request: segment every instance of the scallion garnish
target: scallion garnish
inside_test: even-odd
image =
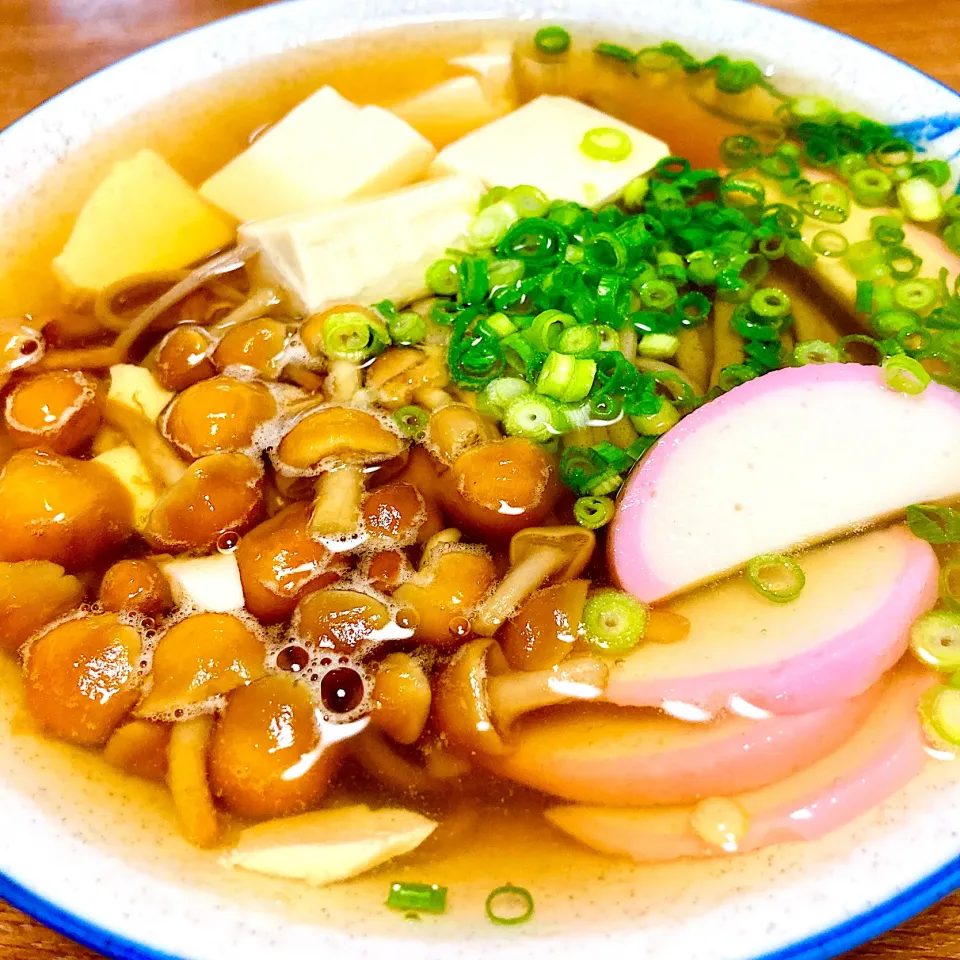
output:
[[[387,330],[392,342],[399,345],[408,345],[419,343],[425,338],[427,329],[423,317],[413,311],[404,311],[387,318]]]
[[[811,247],[818,255],[830,258],[840,258],[846,253],[849,246],[849,242],[846,236],[838,231],[832,230],[822,230],[817,233],[812,240]]]
[[[608,42],[600,42],[595,45],[594,52],[598,56],[624,63],[633,63],[636,58],[636,54],[629,48],[622,45]]]
[[[934,610],[923,615],[912,625],[910,633],[910,648],[917,658],[941,672],[954,673],[960,670],[960,613],[944,610]]]
[[[901,205],[907,216],[912,220],[919,222],[932,222],[941,216],[943,208],[943,202],[939,189],[925,177],[913,177],[898,184],[897,193]]]
[[[413,405],[406,405],[393,412],[392,418],[406,436],[418,439],[424,437],[429,421],[429,414],[423,408]]]
[[[584,134],[580,144],[580,149],[584,154],[592,159],[610,162],[619,162],[624,160],[632,154],[633,145],[629,136],[622,130],[612,127],[597,127],[589,130]]]
[[[906,514],[907,523],[912,533],[934,545],[950,544],[960,542],[960,512],[949,507],[933,504],[915,504],[907,507]]]
[[[615,512],[615,505],[613,500],[608,497],[585,496],[577,499],[574,504],[574,519],[579,525],[592,530],[598,529],[610,522]]]
[[[882,171],[868,167],[854,172],[848,181],[855,200],[861,205],[870,207],[884,205],[893,187],[893,183],[889,176]]]
[[[395,882],[391,884],[386,902],[386,906],[399,910],[440,914],[446,912],[447,888],[432,884],[401,882]]]
[[[485,903],[485,911],[488,918],[493,924],[508,926],[521,924],[530,920],[535,912],[534,900],[530,892],[526,888],[507,884],[493,890],[488,896]]]
[[[597,368],[596,361],[589,359],[580,359],[568,354],[551,351],[546,360],[537,381],[536,390],[538,394],[545,395],[566,403],[576,403],[587,397],[595,379]]]
[[[583,623],[584,635],[588,644],[599,652],[612,655],[622,655],[630,651],[641,641],[646,625],[648,610],[643,603],[627,593],[611,588],[605,588],[596,592],[588,599],[583,612]]]
[[[747,580],[755,590],[770,601],[778,603],[790,602],[799,596],[805,584],[805,576],[800,566],[792,559],[783,555],[767,554],[756,557],[749,561],[746,571]]]
[[[565,432],[562,421],[562,414],[550,400],[543,396],[530,394],[520,396],[510,403],[503,416],[503,428],[508,435],[523,437],[539,442],[545,442]]]
[[[835,346],[825,341],[819,340],[800,341],[795,345],[792,355],[793,362],[797,365],[818,364],[838,362],[840,358],[839,354]]]
[[[942,565],[939,578],[939,595],[942,602],[954,612],[960,612],[960,560],[952,559]]]
[[[539,29],[534,36],[534,44],[539,52],[551,55],[558,55],[567,52],[571,43],[571,36],[567,30],[559,26],[547,26]]]
[[[360,311],[348,311],[328,314],[323,323],[324,349],[327,355],[335,359],[341,359],[359,362],[382,350],[388,342],[387,327],[380,320]]]
[[[917,360],[904,354],[888,356],[882,363],[884,381],[890,388],[902,393],[910,395],[916,395],[922,393],[931,381],[930,373]]]
[[[935,685],[921,695],[918,710],[925,732],[934,745],[950,749],[960,746],[960,690],[951,681],[950,685]]]

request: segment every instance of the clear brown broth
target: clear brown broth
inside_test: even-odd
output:
[[[506,881],[522,883],[538,895],[538,932],[563,926],[575,895],[605,880],[634,898],[682,897],[694,875],[691,865],[636,868],[591,853],[552,831],[540,818],[544,797],[500,781],[481,781],[459,801],[421,804],[426,812],[453,814],[450,833],[422,851],[342,888],[319,891],[222,871],[212,854],[186,849],[178,839],[164,789],[120,774],[91,753],[41,738],[20,703],[19,672],[7,661],[0,666],[0,692],[13,742],[5,748],[31,765],[28,780],[40,803],[69,823],[75,831],[165,876],[182,876],[185,863],[193,884],[269,909],[285,909],[296,919],[351,925],[362,922],[365,932],[388,930],[395,935],[451,937],[481,916],[480,893]],[[80,206],[111,162],[146,146],[157,150],[195,185],[244,148],[258,129],[275,121],[319,86],[329,83],[354,102],[387,105],[454,74],[448,58],[477,48],[476,28],[449,28],[419,32],[374,35],[361,41],[302,48],[234,72],[154,106],[70,158],[28,198],[0,244],[0,315],[55,316],[70,308],[61,301],[49,264],[65,242]],[[579,78],[596,105],[650,132],[699,165],[716,165],[720,139],[740,129],[736,123],[707,113],[692,98],[682,74],[639,79],[599,71]],[[450,927],[432,919],[416,929],[380,908],[388,880],[437,881],[453,890]],[[595,890],[588,897],[588,925],[618,926],[635,922],[641,910],[627,912]],[[347,772],[334,799],[398,799],[355,771]],[[694,868],[708,896],[723,897],[727,868],[713,864]],[[833,313],[828,303],[810,289],[810,308]],[[483,37],[512,36],[504,27],[486,27]],[[739,865],[734,872],[740,885],[746,883],[750,870]]]

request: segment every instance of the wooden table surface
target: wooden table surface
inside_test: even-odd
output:
[[[127,54],[189,28],[229,14],[261,5],[255,0],[0,0],[0,129],[69,84]],[[768,5],[824,23],[884,49],[917,66],[955,89],[960,89],[960,57],[956,53],[956,39],[960,34],[960,0],[763,0]],[[850,955],[858,960],[927,960],[931,958],[960,958],[960,898],[959,894],[910,922]],[[96,955],[49,931],[0,901],[0,960],[95,960]]]

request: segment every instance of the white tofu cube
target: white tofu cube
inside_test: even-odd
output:
[[[181,604],[191,603],[201,612],[230,612],[244,607],[245,602],[237,559],[235,553],[223,554],[218,553],[210,556],[175,560],[163,564],[162,570],[169,581],[175,600]]]
[[[616,198],[630,180],[649,171],[670,152],[666,144],[609,115],[570,98],[551,96],[541,96],[506,116],[469,134],[441,151],[430,168],[431,175],[468,174],[480,177],[488,187],[528,184],[539,188],[551,199],[574,201],[592,207]],[[586,132],[597,128],[614,128],[629,137],[631,148],[629,155],[618,161],[593,159],[580,148]]]
[[[94,461],[109,469],[128,491],[133,504],[134,528],[139,531],[144,530],[148,518],[160,495],[160,491],[156,485],[146,465],[133,446],[127,443],[123,443],[94,457]]]
[[[445,81],[394,105],[390,109],[434,144],[446,145],[506,114],[512,107],[508,101],[490,97],[476,76],[462,76]]]
[[[371,304],[387,298],[402,306],[426,295],[425,271],[449,247],[464,246],[466,230],[486,189],[476,177],[460,176],[427,181],[372,200],[352,202],[311,215],[289,217],[245,225],[240,232],[241,242],[254,242],[260,247],[262,271],[268,278],[283,285],[301,310],[311,314],[338,304],[350,303]]]
[[[305,100],[201,186],[200,194],[241,221],[275,217],[299,212],[321,204],[334,204],[350,198],[375,195],[415,181],[423,175],[436,153],[433,145],[409,125],[387,110],[373,106],[359,107],[343,98],[332,87],[324,87]]]
[[[156,422],[158,416],[176,394],[164,389],[146,368],[131,364],[119,364],[110,367],[110,384],[107,397],[108,404],[115,404],[141,415],[152,423]]]

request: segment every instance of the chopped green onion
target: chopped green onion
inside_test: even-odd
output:
[[[619,333],[613,328],[607,325],[601,325],[595,328],[600,336],[600,341],[599,352],[605,352],[618,351],[620,343],[619,338]]]
[[[590,358],[600,350],[600,335],[596,326],[591,324],[581,324],[565,328],[556,343],[556,348],[560,353],[569,354],[578,358]]]
[[[641,49],[636,55],[636,65],[654,72],[662,72],[676,66],[678,62],[675,57],[660,47],[651,46]]]
[[[884,277],[888,271],[884,247],[874,239],[855,242],[848,247],[845,255],[847,264],[853,273],[860,278],[873,279]]]
[[[592,159],[610,162],[619,162],[625,160],[632,153],[633,145],[629,136],[622,129],[611,127],[597,127],[589,130],[585,133],[580,144],[580,149],[584,154]]]
[[[494,247],[502,241],[510,228],[518,219],[518,210],[509,199],[503,199],[484,208],[477,214],[467,228],[467,238],[471,246],[475,249]]]
[[[954,221],[944,228],[942,238],[944,242],[953,254],[960,256],[960,221]]]
[[[530,920],[534,913],[534,900],[529,891],[525,888],[508,884],[497,888],[488,895],[485,904],[485,911],[488,918],[493,924],[509,926],[521,924]]]
[[[857,355],[862,356],[863,351],[853,352],[849,349],[852,345],[861,345],[873,352],[873,360],[877,363],[881,363],[887,354],[880,342],[872,337],[860,334],[845,335],[837,340],[836,345],[840,358],[842,362],[858,362],[865,363],[869,361],[857,360]]]
[[[381,326],[381,322],[360,311],[346,311],[328,315],[324,321],[323,330],[324,348],[327,355],[333,358],[359,362],[378,352],[386,345],[388,337],[386,326]]]
[[[923,261],[918,255],[905,246],[892,246],[885,248],[885,259],[891,275],[898,280],[910,279],[918,273]]]
[[[524,274],[524,266],[521,261],[510,259],[494,259],[488,265],[488,277],[491,289],[495,290],[499,287],[508,286],[516,283],[522,279]]]
[[[618,421],[623,413],[623,405],[620,400],[607,396],[595,397],[590,400],[588,416],[588,425],[599,425]]]
[[[518,327],[503,312],[497,312],[483,319],[478,325],[482,324],[496,336],[501,339],[509,336],[517,331]]]
[[[860,205],[870,207],[884,205],[893,187],[893,183],[889,176],[882,171],[870,167],[856,171],[850,178],[849,182],[854,198]]]
[[[632,210],[639,209],[648,194],[650,187],[650,181],[648,177],[644,176],[638,176],[629,182],[623,190],[622,201],[627,208]]]
[[[458,266],[459,294],[461,302],[468,305],[477,305],[485,299],[489,291],[489,281],[487,270],[486,261],[479,257],[464,257]]]
[[[871,326],[881,337],[897,337],[903,329],[912,330],[919,327],[919,317],[911,311],[906,309],[891,309],[879,311],[871,318]]]
[[[657,310],[669,310],[678,302],[678,294],[676,286],[667,280],[649,280],[641,286],[638,292],[642,304],[646,307]]]
[[[817,261],[817,254],[802,240],[798,238],[791,238],[786,241],[785,248],[786,254],[793,262],[802,267],[809,267],[814,265]]]
[[[446,912],[447,888],[432,884],[401,882],[391,883],[386,904],[387,906],[399,910],[440,914]]]
[[[561,414],[550,400],[542,396],[528,394],[520,396],[509,404],[503,416],[503,428],[508,435],[522,437],[539,442],[544,442],[562,433]]]
[[[754,293],[749,302],[750,309],[758,316],[767,319],[776,319],[788,316],[792,307],[790,297],[784,292],[777,288],[764,288]]]
[[[599,529],[609,523],[615,512],[615,505],[613,500],[608,497],[585,496],[579,498],[575,501],[573,511],[575,520],[579,525],[591,530]]]
[[[561,26],[547,26],[539,29],[534,36],[534,44],[539,52],[551,55],[558,55],[567,52],[571,43],[570,33]]]
[[[856,287],[855,313],[870,313],[873,308],[874,286],[873,281],[867,280],[858,280]]]
[[[594,53],[599,56],[619,61],[625,63],[633,63],[636,57],[635,53],[627,47],[617,44],[606,42],[600,42],[595,45],[594,49]]]
[[[391,340],[394,344],[409,345],[421,342],[425,338],[427,330],[426,323],[422,316],[413,311],[403,311],[387,319],[387,330]]]
[[[844,256],[849,247],[849,241],[845,235],[835,230],[822,230],[815,235],[811,244],[812,249],[819,255],[830,258],[838,258]]]
[[[753,366],[744,363],[726,365],[720,372],[718,379],[718,386],[724,393],[757,377],[759,373]]]
[[[944,200],[943,212],[944,216],[951,220],[956,220],[960,219],[960,195],[955,194]]]
[[[932,222],[941,216],[943,208],[943,202],[939,189],[924,177],[914,177],[897,184],[897,194],[902,207],[909,218],[918,222]]]
[[[413,405],[401,407],[393,412],[392,418],[405,436],[413,438],[420,438],[424,436],[429,420],[429,414],[421,407]]]
[[[720,159],[722,164],[734,170],[746,169],[757,164],[762,157],[760,145],[753,137],[742,134],[730,135],[723,140],[720,146]]]
[[[685,158],[680,156],[670,155],[658,161],[655,168],[656,173],[661,177],[667,180],[674,180],[690,172],[691,168],[690,161]]]
[[[925,732],[930,740],[938,747],[950,749],[960,746],[960,689],[950,686],[938,685],[930,688],[921,695],[918,710]]]
[[[501,412],[498,416],[502,416],[502,411],[506,409],[515,400],[531,392],[531,386],[524,380],[517,377],[501,377],[490,382],[484,389],[483,395],[491,407],[498,408]]]
[[[611,588],[605,588],[596,592],[588,599],[583,612],[583,626],[587,643],[602,654],[625,655],[641,641],[646,625],[648,612],[646,606],[640,601],[627,593]]]
[[[543,353],[538,351],[526,338],[523,333],[518,333],[509,336],[501,341],[501,346],[507,365],[512,369],[523,375],[528,379],[533,379],[543,357]]]
[[[514,187],[509,191],[506,200],[511,203],[521,217],[541,217],[548,211],[550,204],[549,198],[538,187],[524,184]]]
[[[790,602],[799,596],[805,584],[805,576],[799,565],[792,559],[782,555],[766,554],[751,559],[747,565],[746,576],[748,581],[759,593],[772,602],[783,603]]]
[[[922,393],[930,383],[931,379],[930,375],[920,362],[902,353],[885,358],[882,365],[884,380],[889,387],[899,392],[911,395],[916,395]]]
[[[591,359],[581,359],[551,350],[537,380],[536,389],[537,394],[545,395],[566,403],[575,403],[581,401],[590,393],[597,371],[597,363]]]
[[[679,347],[679,338],[674,335],[651,333],[643,335],[637,346],[637,353],[642,357],[661,360],[666,360],[675,355]]]
[[[705,322],[709,316],[712,306],[708,297],[697,291],[692,291],[685,294],[677,300],[675,307],[676,314],[679,318],[681,326],[688,328],[693,328]]]
[[[949,182],[952,172],[950,164],[943,160],[936,158],[923,160],[913,164],[913,172],[915,176],[920,176],[928,180],[936,187],[943,187]]]
[[[838,362],[840,358],[835,346],[825,341],[819,340],[799,341],[794,347],[792,355],[793,362],[797,365],[818,364]]]
[[[916,278],[901,281],[893,287],[893,299],[896,304],[904,309],[919,313],[932,307],[938,300],[940,293],[936,281],[925,279]]]
[[[750,61],[734,61],[723,64],[717,71],[715,81],[716,87],[724,93],[737,94],[742,93],[759,82],[762,78],[762,72],[756,64]]]
[[[942,602],[953,611],[960,612],[960,559],[954,559],[947,562],[942,566],[939,579],[939,595]]]
[[[556,349],[563,331],[575,325],[576,319],[570,315],[554,309],[549,309],[537,315],[525,333],[526,337],[535,348],[544,352]]]
[[[634,426],[640,434],[648,436],[661,436],[680,421],[680,415],[675,406],[664,398],[660,397],[660,406],[654,413],[631,415],[630,419]]]
[[[847,190],[840,184],[828,181],[817,183],[811,188],[807,196],[798,201],[798,207],[804,212],[824,222],[835,224],[842,223],[848,219],[850,208],[850,196]]]
[[[850,181],[857,172],[867,169],[871,169],[865,155],[861,153],[850,153],[840,157],[837,163],[837,171],[841,177]],[[856,198],[856,190],[854,192]]]
[[[953,611],[935,610],[922,615],[913,625],[910,632],[910,648],[917,658],[939,671],[950,673],[960,671],[960,614]]]
[[[726,178],[719,188],[720,199],[726,205],[744,211],[754,211],[758,212],[763,208],[765,197],[765,188],[759,181],[735,177],[731,175]]]
[[[901,139],[891,139],[876,147],[874,151],[874,157],[879,164],[885,167],[897,167],[912,162],[914,154],[913,146],[908,141]]]
[[[448,296],[457,292],[459,281],[459,270],[457,262],[448,258],[442,258],[433,263],[427,270],[425,279],[427,286],[433,293],[443,296]]]
[[[906,516],[908,527],[914,535],[934,545],[942,545],[960,542],[960,512],[949,507],[932,504],[915,504],[907,507]]]
[[[796,159],[779,149],[778,151],[764,158],[760,161],[758,169],[766,175],[778,180],[784,180],[798,176],[800,172],[800,167]]]
[[[805,121],[823,125],[834,122],[839,112],[832,102],[822,96],[812,95],[800,95],[792,99],[789,104],[790,113],[796,120],[801,122]]]
[[[904,240],[905,236],[901,220],[895,217],[887,216],[876,216],[871,219],[871,232],[873,239],[885,246],[899,245]]]

